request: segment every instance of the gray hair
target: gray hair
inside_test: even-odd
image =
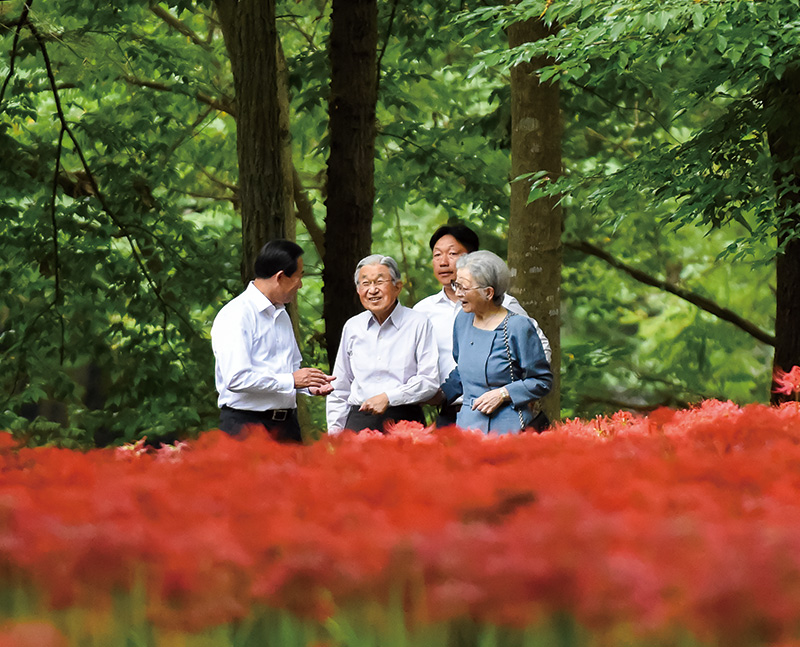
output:
[[[495,305],[501,305],[510,283],[510,272],[505,262],[495,254],[486,250],[479,250],[461,256],[456,263],[456,269],[466,269],[481,287],[492,287],[494,291],[493,301]]]
[[[355,285],[358,285],[360,269],[369,265],[383,265],[389,269],[393,284],[394,283],[398,283],[401,279],[399,268],[397,263],[392,257],[379,254],[373,254],[364,258],[357,264],[354,276]]]

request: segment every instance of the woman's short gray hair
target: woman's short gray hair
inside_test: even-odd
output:
[[[457,269],[466,269],[481,287],[492,287],[494,291],[493,302],[497,305],[501,305],[510,283],[510,272],[505,262],[495,254],[486,250],[479,250],[461,256],[456,263]]]
[[[392,279],[392,282],[396,284],[401,280],[401,276],[397,262],[392,257],[379,254],[373,254],[364,258],[357,264],[354,276],[354,281],[358,286],[360,269],[366,266],[379,264],[388,268]]]

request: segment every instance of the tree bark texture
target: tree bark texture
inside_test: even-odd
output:
[[[290,236],[287,227],[291,206],[285,183],[287,174],[285,150],[288,144],[289,133],[285,123],[281,123],[278,89],[278,42],[275,18],[275,0],[216,0],[220,21],[231,62],[234,81],[237,121],[237,151],[239,171],[239,192],[242,220],[242,260],[241,273],[244,283],[253,278],[253,263],[260,248],[271,239]]]
[[[800,235],[800,114],[797,108],[800,97],[800,65],[786,70],[781,79],[769,85],[766,90],[766,100],[768,139],[771,154],[776,165],[775,178],[778,191],[778,202],[783,212],[781,220],[778,224],[778,245],[785,245],[778,255],[776,265],[776,299],[774,368],[789,371],[793,366],[800,365],[800,240],[791,237]],[[774,393],[775,384],[773,383],[772,402],[776,403],[795,397]]]
[[[295,173],[292,155],[290,120],[291,109],[290,105],[289,76],[287,63],[281,42],[276,36],[277,72],[277,93],[279,112],[279,127],[281,150],[280,168],[282,175],[281,187],[282,191],[281,203],[283,215],[283,237],[292,240],[296,240],[296,227],[297,223],[294,198],[294,192]]]
[[[562,213],[554,198],[540,199],[528,204],[531,182],[519,179],[511,184],[511,208],[509,226],[508,261],[512,276],[512,291],[529,314],[537,320],[550,342],[552,351],[551,366],[554,378],[553,391],[541,402],[551,421],[560,418],[560,378],[561,356],[560,333],[560,297],[562,254],[561,238],[562,228]],[[540,84],[534,71],[546,61],[534,59],[530,62],[515,66],[511,72],[511,176],[513,180],[521,175],[544,170],[554,180],[560,175],[562,168],[561,144],[562,126],[559,105],[559,86],[553,83]],[[513,47],[538,40],[548,35],[547,28],[541,20],[533,19],[511,25],[508,30],[509,46]]]
[[[324,281],[324,312],[328,358],[333,366],[343,326],[347,319],[361,310],[352,278],[357,262],[370,252],[374,194],[374,175],[375,117],[377,94],[377,0],[333,0],[332,9],[330,44],[331,74],[329,108],[330,151],[327,170],[327,182]]]

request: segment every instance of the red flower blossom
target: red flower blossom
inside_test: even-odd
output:
[[[8,623],[0,626],[0,647],[67,647],[67,639],[54,627],[50,623],[37,621],[22,621]]]
[[[776,385],[774,389],[775,393],[790,395],[800,393],[800,366],[793,366],[789,372],[785,372],[779,368],[776,368],[773,378],[773,380]]]
[[[12,434],[8,432],[0,432],[0,451],[7,451],[16,448],[19,444]]]
[[[797,407],[738,406],[732,402],[708,401],[688,410],[659,410],[648,416],[622,413],[589,421],[569,420],[545,434],[486,436],[453,428],[431,431],[414,424],[399,424],[388,434],[343,434],[306,446],[280,445],[261,433],[240,440],[212,430],[181,449],[139,452],[133,445],[119,461],[114,450],[75,452],[51,448],[0,450],[0,576],[30,583],[53,606],[110,604],[119,591],[144,587],[151,621],[164,628],[198,630],[239,619],[261,606],[287,610],[317,621],[364,603],[370,609],[403,598],[408,622],[448,621],[457,618],[514,626],[531,626],[558,612],[607,637],[620,631],[669,632],[681,627],[712,643],[733,644],[738,636],[762,636],[758,644],[789,644],[800,621],[800,413]]]

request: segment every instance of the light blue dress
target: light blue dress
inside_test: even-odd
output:
[[[508,356],[505,344],[502,323],[495,330],[483,330],[473,326],[474,314],[461,311],[456,318],[453,331],[453,355],[457,364],[441,388],[448,403],[463,394],[464,402],[457,416],[456,424],[463,429],[479,429],[485,433],[494,432],[499,434],[520,432],[520,421],[518,411],[522,411],[525,427],[529,426],[533,417],[527,404],[542,397],[550,391],[552,384],[552,374],[535,327],[527,317],[507,314],[509,343],[515,371],[515,381],[511,379]],[[471,408],[475,399],[486,392],[502,386],[506,387],[512,400],[488,416]]]

